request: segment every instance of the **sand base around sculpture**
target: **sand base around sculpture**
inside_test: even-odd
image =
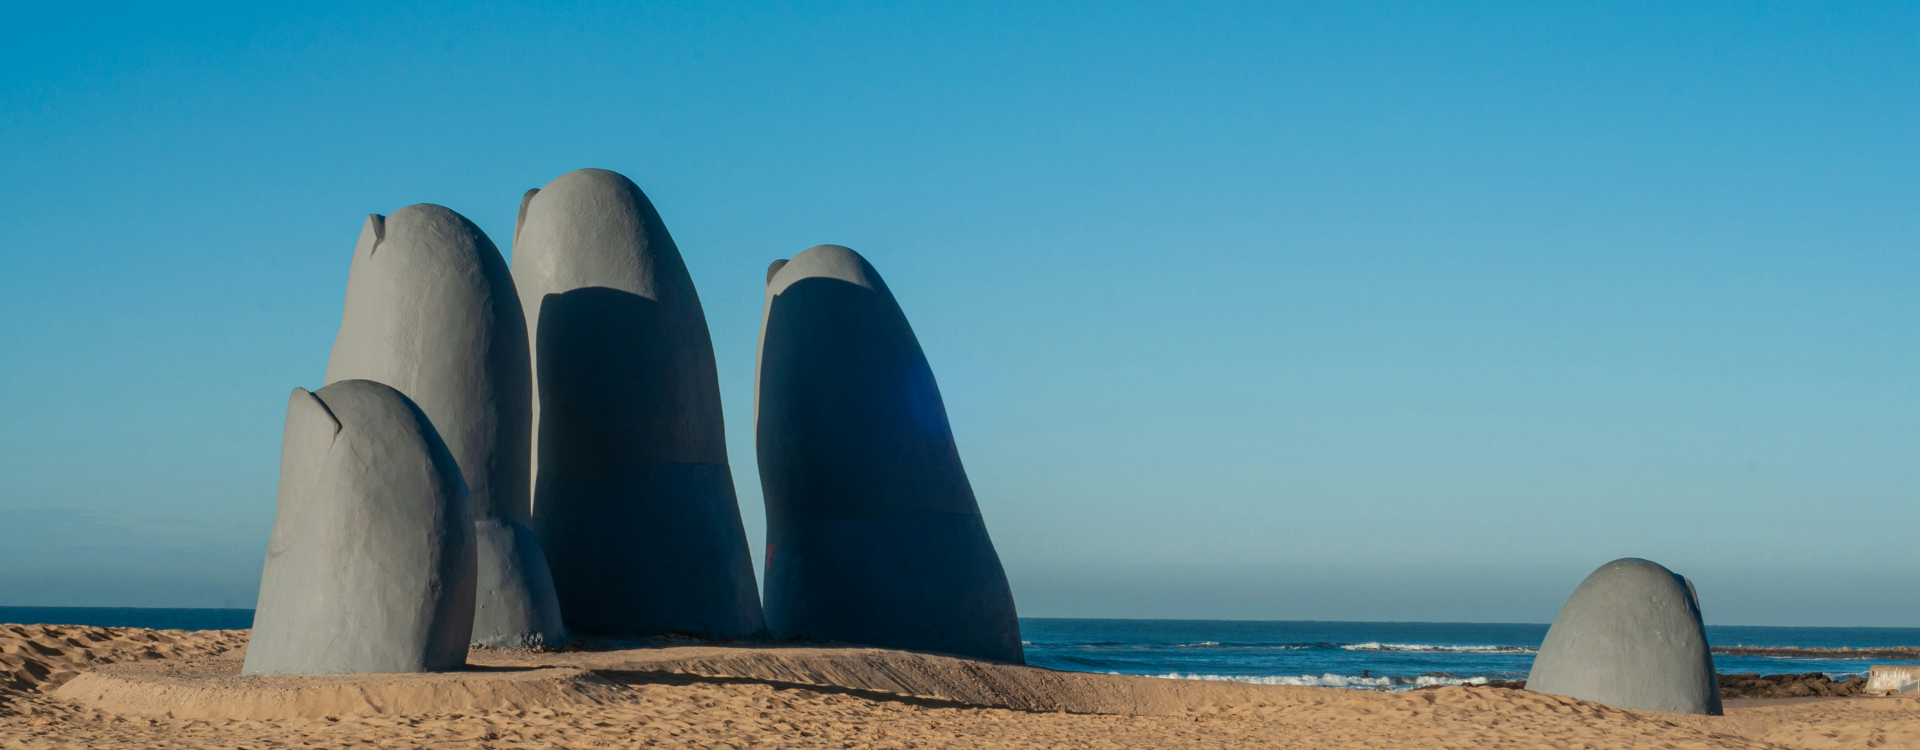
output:
[[[1156,716],[1274,704],[1318,692],[1312,688],[1201,681],[1060,671],[934,654],[852,646],[815,647],[764,645],[747,647],[696,646],[580,652],[551,655],[552,662],[584,668],[623,681],[647,681],[677,676],[681,677],[747,681],[794,687],[839,689],[850,694],[928,699],[957,707],[994,708],[1031,712]]]
[[[697,681],[750,681],[783,686],[836,689],[850,694],[923,699],[951,705],[1048,712],[1129,715],[1167,715],[1273,703],[1286,693],[1304,688],[1065,672],[930,654],[858,647],[693,646],[561,652],[475,650],[466,670],[439,673],[327,675],[242,675],[235,656],[101,665],[55,688],[54,697],[104,712],[136,716],[239,720],[394,715],[557,708],[613,702],[634,685]]]
[[[481,668],[442,673],[311,676],[240,674],[241,661],[230,658],[154,661],[107,665],[78,675],[55,690],[53,696],[105,712],[124,715],[217,720],[276,719],[442,713],[481,710],[493,711],[595,704],[611,699],[621,688],[588,671],[567,667]]]

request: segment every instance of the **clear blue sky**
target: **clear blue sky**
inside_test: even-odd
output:
[[[902,301],[934,366],[980,502],[1025,615],[1547,621],[1586,571],[1617,556],[1648,556],[1695,578],[1710,623],[1920,625],[1920,58],[1920,3],[1357,3],[1222,5],[1016,3],[996,5],[355,5],[305,10],[271,2],[182,10],[55,3],[10,7],[0,40],[0,605],[250,606],[271,520],[286,392],[320,384],[363,216],[434,201],[470,216],[506,249],[521,192],[579,166],[621,170],[647,189],[684,252],[713,329],[741,507],[758,548],[764,523],[751,439],[752,368],[765,264],[818,243],[845,243],[870,257]]]

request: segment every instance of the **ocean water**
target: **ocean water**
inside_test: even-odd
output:
[[[1021,622],[1028,664],[1062,670],[1262,683],[1377,689],[1402,689],[1425,685],[1479,684],[1491,680],[1523,680],[1549,626],[1537,624],[1054,619],[1025,617]],[[0,622],[66,624],[174,629],[237,629],[251,627],[251,609],[184,609],[0,607]],[[1711,645],[1816,648],[1920,647],[1920,628],[1831,628],[1708,626]],[[1864,675],[1870,663],[1916,664],[1920,662],[1716,654],[1716,669],[1723,674],[1749,672],[1765,674],[1823,672],[1836,677]]]
[[[156,629],[206,630],[251,628],[253,609],[196,609],[49,607],[0,607],[0,623],[39,624],[64,624],[109,627],[136,627]]]
[[[1063,670],[1279,684],[1399,690],[1422,685],[1480,684],[1490,680],[1524,680],[1548,628],[1547,624],[1415,623],[1272,621],[1111,620],[1028,618],[1021,621],[1028,664]],[[1920,628],[1708,627],[1711,645],[1815,648],[1920,646]],[[1880,659],[1866,660],[1715,654],[1716,669],[1723,674],[1750,672],[1765,674],[1823,672],[1838,677],[1865,674],[1870,663],[1920,663]]]

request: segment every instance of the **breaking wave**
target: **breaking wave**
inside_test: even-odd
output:
[[[1533,653],[1538,650],[1530,647],[1486,645],[1454,646],[1442,646],[1419,644],[1386,644],[1375,642],[1341,645],[1341,649],[1349,651],[1477,653]]]
[[[1172,673],[1154,676],[1158,678],[1248,683],[1252,684],[1321,687],[1380,690],[1400,690],[1432,686],[1486,685],[1489,681],[1485,676],[1464,679],[1438,675],[1424,675],[1413,677],[1362,677],[1334,674],[1290,676],[1244,676]]]

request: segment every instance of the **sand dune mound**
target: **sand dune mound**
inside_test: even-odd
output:
[[[664,675],[833,689],[855,693],[917,698],[963,706],[1047,712],[1126,715],[1168,715],[1277,705],[1325,693],[1307,688],[1063,672],[932,654],[849,646],[713,645],[550,652],[519,650],[474,650],[469,657],[473,670],[430,675],[240,678],[236,660],[245,650],[247,631],[179,631],[44,625],[0,625],[0,689],[59,691],[62,698],[116,712],[144,715],[154,713],[149,695],[202,692],[175,715],[250,717],[455,711],[472,708],[570,704],[602,700],[621,684],[656,683]],[[236,705],[224,714],[213,706]],[[122,664],[156,660],[159,664]]]
[[[191,631],[79,626],[0,624],[0,692],[50,690],[73,678],[93,665],[140,660],[190,658],[230,653],[244,648],[247,641],[247,630]]]
[[[779,688],[807,688],[878,700],[913,699],[923,705],[1116,715],[1171,715],[1253,710],[1307,699],[1324,692],[1305,688],[1060,672],[938,655],[855,647],[697,646],[555,653],[518,650],[472,652],[470,669],[445,673],[314,676],[241,675],[237,657],[168,660],[97,666],[59,687],[56,698],[115,714],[211,719],[270,719],[307,717],[441,714],[476,710],[549,709],[617,701],[635,685],[759,683]]]
[[[695,646],[556,654],[546,658],[617,677],[662,673],[758,681],[779,685],[805,685],[932,699],[961,705],[1030,711],[1130,715],[1167,715],[1276,704],[1320,693],[1312,688],[1182,680],[1059,671],[923,653],[859,647],[725,647]]]

